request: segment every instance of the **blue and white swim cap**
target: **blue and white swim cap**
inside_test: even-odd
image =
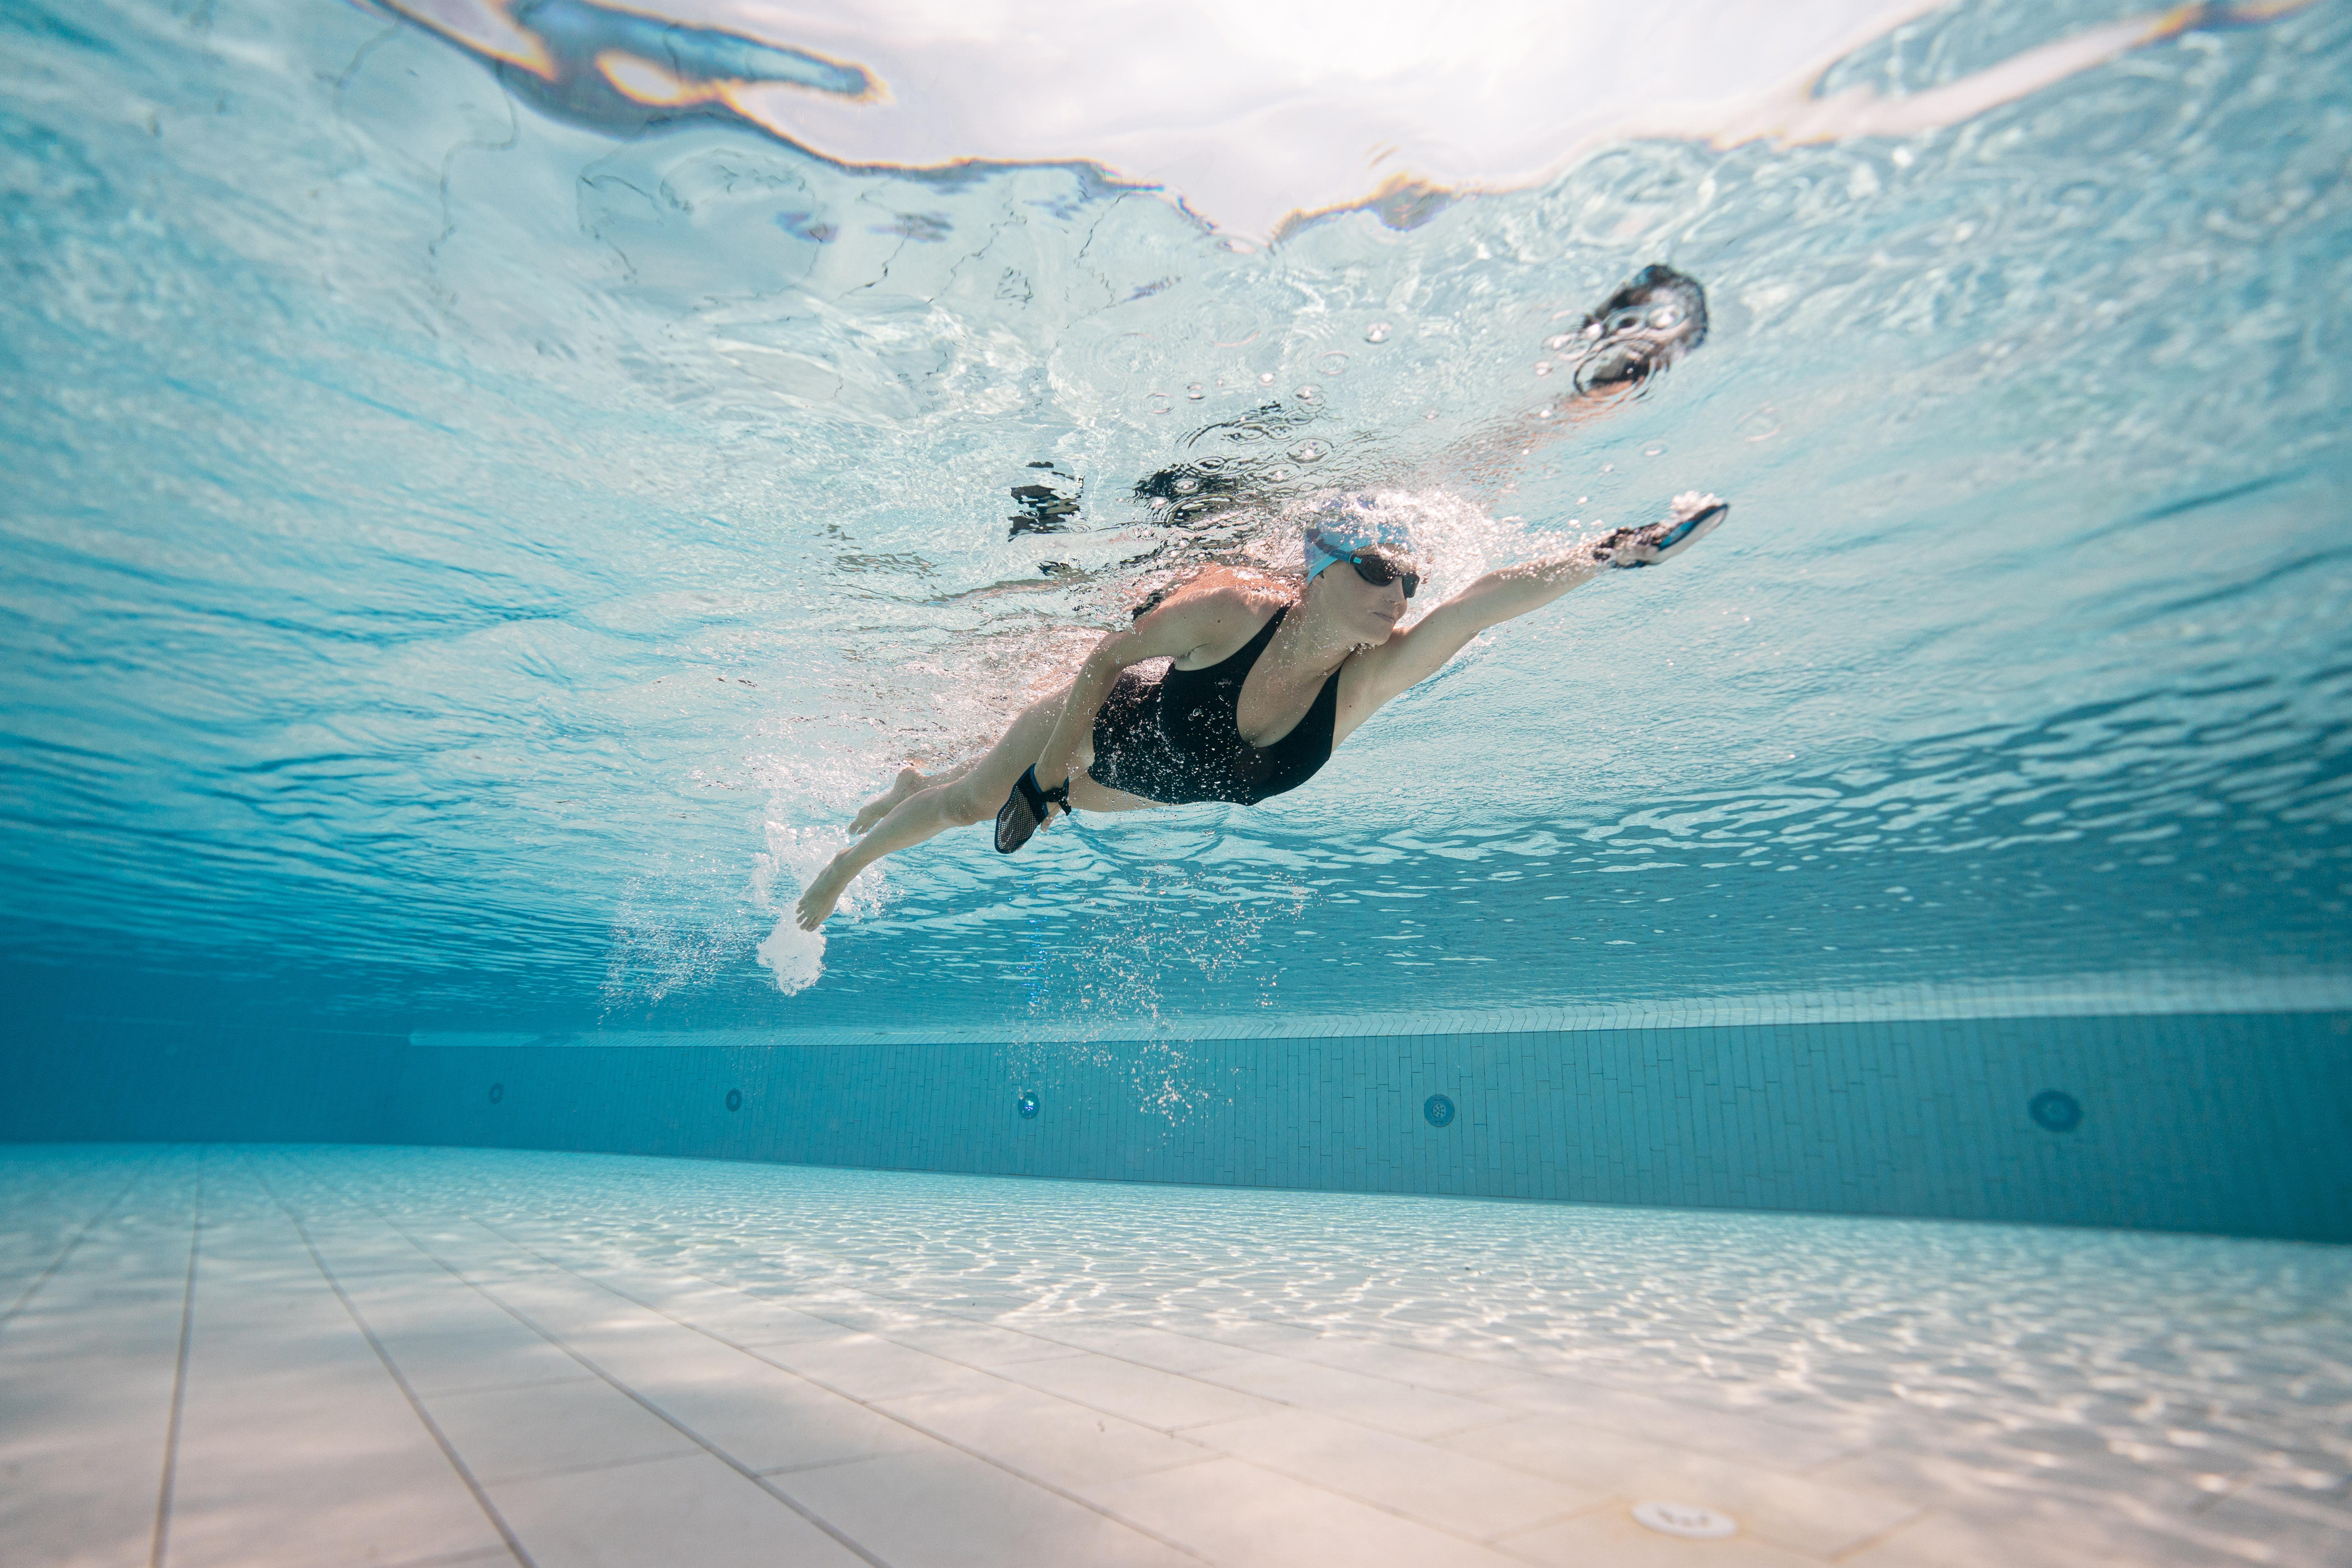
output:
[[[1307,580],[1311,582],[1324,568],[1353,555],[1374,551],[1391,552],[1411,560],[1416,554],[1408,524],[1401,515],[1381,512],[1371,496],[1359,494],[1326,502],[1306,523],[1304,542]]]

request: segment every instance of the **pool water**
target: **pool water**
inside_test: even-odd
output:
[[[2340,1006],[2347,989],[2347,334],[2346,14],[2326,4],[2214,17],[1934,130],[1791,142],[1721,132],[1566,142],[1566,166],[1291,222],[1202,174],[1226,216],[1067,161],[906,171],[835,163],[713,102],[667,122],[492,60],[474,22],[284,0],[54,12],[17,0],[9,20],[5,648],[13,762],[5,916],[15,956],[262,1006],[425,1029],[931,1026],[1095,1033],[1222,1019],[2005,987]],[[1734,500],[1733,521],[1671,569],[1599,583],[1488,637],[1362,729],[1308,787],[1253,810],[1207,805],[1055,829],[1011,859],[971,830],[893,859],[861,883],[819,947],[778,924],[798,885],[900,763],[967,754],[1143,594],[1210,558],[1287,559],[1280,510],[1339,487],[1421,497],[1441,595],[1482,569],[1709,489]],[[2091,5],[1858,9],[1813,95],[1937,105],[2121,15]],[[1547,340],[1652,259],[1704,280],[1712,335],[1630,405],[1580,420]],[[1738,75],[1696,9],[1644,70],[1710,91]],[[644,18],[571,1],[530,9],[541,34],[622,47]]]
[[[802,6],[797,0],[1,0],[0,657],[8,765],[0,844],[0,1559],[22,1562],[1149,1563],[2315,1563],[2350,1560],[2352,1220],[2352,6],[2257,0],[2137,14],[2118,0],[1358,5]],[[896,771],[972,756],[1144,600],[1213,563],[1290,570],[1307,510],[1359,493],[1415,517],[1429,607],[1489,571],[1663,512],[1688,490],[1729,498],[1728,522],[1664,571],[1614,574],[1476,641],[1276,800],[1060,822],[1012,858],[961,830],[876,867],[816,936],[786,911]],[[1590,396],[1573,333],[1623,279],[1663,262],[1704,284],[1706,341],[1627,396]]]

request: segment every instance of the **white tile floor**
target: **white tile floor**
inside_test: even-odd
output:
[[[478,1152],[227,1148],[0,1152],[0,1563],[404,1565],[1078,1564],[1892,1565],[2352,1563],[2352,1383],[2346,1250],[2162,1238],[2064,1243],[2088,1235],[1658,1215],[1313,1194],[1239,1194]],[[1636,1523],[1632,1505],[1650,1498],[1711,1507],[1739,1521],[1727,1540],[1680,1540]],[[2018,1258],[2061,1247],[2049,1293],[2031,1268],[1985,1281],[1986,1237]],[[1744,1236],[1736,1268],[1701,1241]]]

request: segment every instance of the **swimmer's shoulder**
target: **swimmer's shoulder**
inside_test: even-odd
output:
[[[1213,567],[1171,591],[1148,616],[1160,641],[1183,643],[1186,651],[1174,654],[1181,667],[1192,668],[1216,663],[1247,643],[1280,608],[1295,601],[1296,588],[1282,579],[1244,568]]]

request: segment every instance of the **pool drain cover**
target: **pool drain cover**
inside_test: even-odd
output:
[[[1442,1128],[1449,1124],[1455,1115],[1455,1107],[1449,1098],[1441,1094],[1430,1096],[1424,1104],[1423,1113],[1426,1120],[1432,1126]]]
[[[1736,1521],[1729,1516],[1701,1506],[1670,1501],[1653,1500],[1637,1503],[1632,1510],[1635,1520],[1648,1528],[1675,1536],[1697,1539],[1712,1539],[1730,1536],[1738,1531]]]

